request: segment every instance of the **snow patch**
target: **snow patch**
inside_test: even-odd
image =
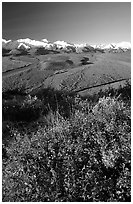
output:
[[[10,40],[8,40],[2,39],[2,42],[6,44],[12,41]]]
[[[26,49],[26,50],[31,48],[29,46],[24,44],[25,43],[21,43],[18,45],[18,49]]]

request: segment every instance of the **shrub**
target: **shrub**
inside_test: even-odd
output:
[[[114,97],[106,97],[100,98],[98,102],[91,107],[89,102],[76,97],[73,106],[73,110],[69,118],[65,118],[60,115],[58,111],[51,111],[47,117],[49,124],[48,126],[38,127],[37,131],[31,133],[30,137],[26,134],[20,134],[15,128],[12,132],[13,136],[13,142],[5,149],[6,157],[3,161],[3,202],[20,202],[25,201],[40,202],[67,202],[94,202],[102,201],[106,202],[123,201],[131,201],[131,190],[130,181],[131,167],[130,142],[131,136],[130,123],[131,119],[130,114],[130,106],[123,101]],[[32,103],[35,101],[31,99],[30,102]]]

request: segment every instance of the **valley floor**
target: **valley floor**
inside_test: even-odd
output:
[[[29,56],[11,57],[3,57],[3,77],[3,91],[17,87],[22,87],[29,92],[40,87],[46,88],[49,87],[53,88],[57,90],[72,91],[76,91],[84,88],[95,87],[100,85],[109,84],[122,80],[131,79],[131,59],[130,52],[125,52],[123,53],[83,53],[77,54],[73,53],[53,54],[37,56],[33,57]],[[94,91],[97,91],[96,87]]]

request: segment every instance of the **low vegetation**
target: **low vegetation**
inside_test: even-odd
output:
[[[131,200],[131,116],[130,104],[131,100],[131,87],[128,81],[124,88],[120,87],[118,90],[110,89],[103,93],[102,91],[92,97],[84,98],[70,94],[58,92],[50,89],[42,90],[28,96],[24,94],[22,90],[18,92],[3,95],[3,187],[3,201],[6,202],[50,202],[97,202],[101,201],[108,202],[130,202]],[[19,100],[20,95],[23,96],[23,100]]]

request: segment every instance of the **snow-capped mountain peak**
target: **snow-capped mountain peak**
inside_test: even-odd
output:
[[[87,44],[85,43],[83,44],[74,44],[75,47],[78,48],[87,46]]]
[[[40,41],[32,40],[28,38],[24,39],[21,39],[17,40],[18,42],[28,44],[32,46],[41,46],[45,47],[47,43],[45,42]]]
[[[68,46],[72,46],[72,45],[64,41],[55,41],[54,44],[56,44],[58,48],[63,47],[64,48]]]
[[[18,39],[17,42],[21,42],[20,43],[22,42],[29,43],[32,41],[30,38],[26,38],[24,39]]]
[[[129,42],[123,42],[125,41],[118,43],[116,44],[116,48],[130,49],[131,49],[131,43]]]
[[[118,48],[125,49],[131,49],[131,43],[129,42],[119,42],[121,43],[116,43],[104,44],[92,45],[92,47],[96,49],[96,48],[108,50],[109,49],[120,49]]]
[[[115,48],[116,45],[115,45],[111,43],[111,44],[104,45],[103,48],[104,49],[111,49]]]
[[[48,43],[50,42],[46,39],[42,39],[41,41],[43,41],[44,43]]]

